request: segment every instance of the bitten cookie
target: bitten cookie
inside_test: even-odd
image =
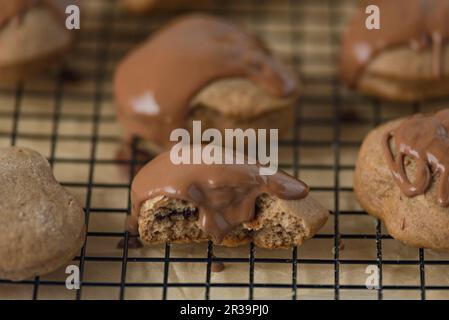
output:
[[[84,243],[85,235],[84,212],[73,197],[55,181],[48,162],[37,152],[24,148],[13,147],[0,149],[0,279],[21,280],[52,272],[68,263],[79,251]]]
[[[125,139],[129,142],[131,137],[135,136],[151,142],[160,150],[167,149],[171,144],[169,140],[171,132],[177,128],[189,128],[192,124],[192,120],[201,120],[203,129],[210,127],[221,129],[226,128],[280,128],[284,132],[288,130],[293,119],[292,114],[293,106],[298,94],[298,82],[292,71],[273,57],[260,40],[240,30],[235,26],[220,18],[206,15],[188,15],[176,19],[163,28],[125,58],[117,68],[114,81],[114,89],[117,105],[118,117],[125,131]]]
[[[74,40],[73,35],[65,26],[65,17],[61,6],[52,0],[0,0],[0,82],[16,82],[41,71],[45,68],[61,60],[68,52],[72,46]]]
[[[232,247],[253,241],[257,246],[265,248],[283,248],[300,245],[315,234],[327,220],[329,212],[308,194],[309,190],[306,184],[279,170],[275,175],[263,176],[259,174],[260,167],[255,164],[173,164],[170,158],[170,152],[164,152],[149,163],[136,176],[132,185],[132,214],[128,227],[132,235],[140,235],[141,240],[147,244],[170,242],[198,242],[211,240],[216,244]],[[199,146],[193,146],[190,150],[198,150]],[[223,148],[223,154],[230,151]]]
[[[389,233],[395,238],[411,246],[436,249],[449,249],[449,170],[449,133],[449,108],[435,114],[425,115],[418,114],[409,118],[392,121],[380,126],[367,135],[363,143],[357,160],[354,181],[355,192],[360,203],[367,212],[383,220]]]
[[[448,42],[449,32],[449,2],[445,0],[398,0],[392,1],[386,0],[364,1],[352,18],[343,37],[341,61],[341,76],[344,82],[350,87],[365,93],[387,99],[402,101],[415,101],[449,94],[449,46]],[[365,12],[368,5],[375,5],[379,7],[380,13],[380,29],[367,29],[366,24],[368,16]]]

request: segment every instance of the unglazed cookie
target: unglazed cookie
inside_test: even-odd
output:
[[[73,34],[65,26],[65,17],[61,6],[53,0],[0,0],[0,82],[13,82],[18,81],[38,72],[60,60],[67,54],[73,43]]]
[[[449,46],[448,42],[449,32],[449,0],[376,0],[363,2],[361,7],[355,13],[343,37],[341,64],[341,76],[344,82],[350,87],[365,93],[392,100],[405,101],[415,101],[449,94]],[[368,16],[365,12],[367,5],[376,5],[380,8],[381,25],[379,30],[368,30],[364,24]]]
[[[135,136],[154,143],[160,150],[167,149],[171,144],[169,140],[170,134],[175,128],[189,128],[193,120],[202,120],[204,129],[211,127],[220,129],[227,128],[281,128],[286,132],[291,125],[293,105],[298,93],[298,82],[292,71],[275,59],[259,39],[247,34],[228,22],[217,17],[202,15],[188,15],[174,20],[129,54],[119,65],[115,74],[114,88],[118,109],[118,117],[124,128],[127,142]]]
[[[140,235],[141,240],[147,244],[170,242],[198,242],[211,240],[216,244],[233,247],[253,241],[257,246],[265,248],[283,248],[300,245],[305,240],[310,238],[321,228],[328,218],[328,211],[309,195],[309,188],[302,182],[281,171],[264,177],[259,172],[260,167],[255,164],[173,164],[170,158],[170,152],[165,152],[155,158],[138,173],[132,184],[132,213],[128,228],[132,235]],[[192,146],[191,151],[197,150],[199,146]],[[223,149],[223,156],[230,150]]]
[[[363,143],[357,161],[354,182],[355,192],[360,203],[367,212],[383,220],[390,234],[395,238],[411,246],[436,249],[449,249],[449,157],[449,108],[435,114],[425,115],[418,114],[409,118],[392,121],[380,126],[367,135]]]
[[[49,273],[69,263],[72,258],[77,255],[84,242],[85,234],[84,212],[74,198],[57,183],[45,158],[36,152],[25,148],[12,147],[0,149],[0,279],[21,280]]]

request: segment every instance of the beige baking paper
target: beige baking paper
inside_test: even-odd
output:
[[[303,83],[303,95],[297,111],[297,127],[286,141],[300,141],[294,146],[290,143],[282,144],[280,150],[281,162],[286,170],[293,173],[294,159],[299,159],[299,176],[312,187],[314,196],[333,212],[338,204],[339,216],[331,215],[325,226],[319,233],[323,237],[312,239],[297,249],[297,299],[335,299],[335,281],[341,286],[338,292],[340,299],[377,299],[378,291],[365,289],[369,267],[378,263],[378,254],[375,236],[377,221],[361,211],[352,191],[352,175],[358,145],[375,122],[376,110],[371,100],[349,92],[336,83],[339,36],[356,1],[303,0],[299,1],[256,1],[230,1],[225,7],[207,3],[199,9],[226,16],[263,37],[280,57],[295,65]],[[81,299],[118,299],[120,293],[123,251],[115,247],[119,238],[110,235],[124,232],[124,221],[128,207],[128,177],[122,175],[112,160],[120,144],[120,129],[115,119],[111,80],[115,64],[125,53],[154,29],[170,19],[175,11],[162,10],[148,17],[134,17],[126,15],[114,0],[84,1],[78,49],[71,55],[67,65],[81,75],[81,81],[58,83],[55,71],[27,82],[22,87],[4,86],[0,88],[0,146],[10,146],[13,131],[17,127],[17,145],[30,147],[49,157],[52,152],[52,136],[56,132],[54,172],[56,176],[86,207],[90,207],[89,232],[96,235],[88,236]],[[448,265],[449,255],[424,250],[424,264],[420,265],[419,250],[407,247],[392,239],[382,239],[381,244],[382,274],[383,298],[420,299],[421,267],[425,270],[426,299],[449,298],[449,293],[436,287],[449,285]],[[161,299],[163,295],[165,245],[136,250],[130,250],[128,254],[124,295],[125,299]],[[254,299],[291,299],[293,263],[281,263],[282,259],[292,259],[292,250],[263,250],[255,248],[255,259],[281,259],[277,262],[256,261],[254,265]],[[222,258],[243,258],[248,262],[226,263],[225,271],[211,276],[210,299],[248,299],[250,292],[250,247],[246,246],[238,249],[215,248],[215,255]],[[168,266],[167,299],[205,299],[207,263],[171,261]],[[63,268],[55,273],[41,277],[37,293],[38,299],[74,299],[77,292],[68,290],[62,285],[51,285],[55,281],[65,281],[66,275]],[[35,282],[12,284],[0,283],[0,299],[31,299]],[[199,245],[171,245],[170,258],[207,258],[207,244]],[[391,119],[412,113],[417,106],[382,103],[377,109],[381,119]],[[335,222],[337,218],[341,239],[338,262],[334,261]],[[447,106],[444,101],[422,105],[420,111],[430,111]],[[158,258],[157,262],[134,262],[135,257]],[[346,121],[334,122],[337,112],[345,117]],[[87,186],[91,181],[93,185],[89,199]],[[392,286],[405,286],[404,289],[388,289]],[[176,12],[183,12],[189,7],[181,7]],[[370,235],[363,239],[356,235]],[[138,284],[151,284],[147,288]],[[222,288],[216,284],[228,284]]]

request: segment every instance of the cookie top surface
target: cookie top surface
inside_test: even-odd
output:
[[[192,110],[204,107],[217,112],[221,115],[240,120],[245,119],[252,119],[271,112],[275,112],[292,105],[297,97],[296,94],[282,99],[274,97],[250,80],[243,78],[225,78],[227,79],[217,80],[203,88],[192,100],[189,107]]]
[[[433,179],[431,168],[435,171],[440,173],[440,184],[438,192],[438,200],[439,204],[445,207],[449,206],[449,161],[448,157],[449,151],[449,109],[445,109],[434,114],[429,115],[417,114],[403,121],[398,127],[384,135],[383,142],[383,147],[387,162],[395,180],[403,193],[409,197],[411,197],[425,193],[429,187]],[[408,178],[405,162],[407,156],[416,162],[416,173],[413,182]]]
[[[441,76],[443,67],[444,47],[449,35],[449,0],[376,0],[374,1],[364,1],[351,20],[343,37],[341,64],[342,79],[351,86],[355,86],[360,75],[377,54],[383,50],[402,45],[408,45],[411,50],[420,51],[431,48],[432,52],[432,72],[435,79]],[[368,29],[365,24],[368,16],[365,11],[368,5],[377,5],[380,10],[380,29]]]
[[[167,145],[170,132],[175,128],[184,128],[192,98],[203,88],[215,80],[233,77],[247,78],[261,87],[273,97],[284,98],[294,94],[297,89],[297,82],[292,73],[274,59],[259,39],[244,32],[221,18],[198,14],[178,18],[154,34],[150,39],[128,55],[120,64],[115,74],[114,89],[120,112],[125,115],[142,119],[147,123],[150,133],[144,136],[153,136],[152,140],[161,145]]]
[[[165,196],[186,201],[198,207],[199,211],[199,220],[204,231],[214,237],[219,244],[225,236],[241,223],[251,221],[255,214],[255,202],[257,197],[264,193],[286,200],[296,200],[305,198],[308,194],[309,189],[306,184],[281,171],[265,176],[259,174],[260,166],[248,160],[242,164],[174,164],[171,158],[171,152],[167,151],[158,156],[139,171],[132,184],[133,223],[137,222],[141,207],[145,201],[158,196]],[[196,145],[184,147],[181,153],[191,158],[198,152],[206,152]],[[233,151],[216,147],[216,152],[221,152],[220,159],[230,158],[235,163],[236,155]]]
[[[41,271],[59,267],[56,263],[63,263],[64,258],[69,260],[81,246],[84,238],[84,215],[83,211],[74,198],[57,183],[46,159],[36,152],[25,148],[12,147],[10,148],[0,148],[0,273],[1,277],[7,276],[13,279],[21,279],[36,275]]]
[[[61,55],[69,50],[73,43],[74,37],[72,33],[64,27],[62,23],[50,11],[41,7],[37,7],[30,10],[24,19],[20,24],[12,23],[7,24],[0,32],[0,67],[10,67],[22,65],[52,56],[59,53]],[[4,76],[1,73],[0,77]]]
[[[415,247],[449,250],[449,216],[448,207],[443,207],[438,201],[442,175],[438,172],[432,171],[432,181],[425,193],[410,197],[405,195],[399,186],[388,164],[383,142],[386,134],[394,131],[411,118],[407,117],[389,121],[372,130],[366,137],[363,142],[357,159],[354,177],[354,190],[361,205],[368,213],[384,221],[389,234],[398,240]],[[408,157],[404,160],[407,176],[412,183],[419,172],[418,160]],[[393,154],[395,146],[391,144]]]

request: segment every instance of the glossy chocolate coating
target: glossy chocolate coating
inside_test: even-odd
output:
[[[429,115],[417,114],[408,119],[404,120],[398,127],[384,136],[383,143],[384,152],[389,166],[394,178],[401,190],[406,196],[411,197],[423,194],[428,190],[434,178],[431,171],[432,170],[439,173],[438,203],[445,207],[449,206],[449,109],[445,109],[435,114]],[[416,172],[414,181],[411,181],[407,175],[405,162],[407,156],[416,162]],[[394,146],[394,153],[391,147],[392,142]]]
[[[357,82],[367,65],[383,50],[407,44],[413,50],[419,51],[428,48],[432,50],[433,63],[432,70],[435,78],[441,77],[444,46],[449,36],[449,0],[373,0],[371,1],[364,1],[351,20],[343,37],[341,64],[341,75],[344,81],[351,86],[356,86]],[[380,29],[369,29],[364,25],[368,15],[364,12],[368,5],[377,5],[380,10]]]
[[[170,146],[169,137],[173,129],[186,127],[191,99],[203,88],[215,80],[232,77],[243,77],[255,82],[272,95],[281,98],[295,94],[297,89],[297,79],[271,56],[259,39],[244,32],[230,23],[220,18],[206,15],[195,14],[177,18],[157,32],[147,41],[133,51],[121,62],[116,71],[114,83],[114,89],[118,107],[118,116],[128,135],[136,136],[153,142],[163,148]]]
[[[259,175],[260,166],[253,164],[183,164],[177,165],[173,164],[170,158],[170,152],[164,152],[147,164],[136,176],[132,184],[132,218],[129,225],[130,232],[137,235],[138,229],[138,219],[142,205],[145,201],[158,196],[164,196],[189,202],[198,208],[200,225],[203,230],[214,238],[217,243],[221,242],[225,236],[243,223],[253,220],[255,216],[255,208],[256,198],[264,193],[286,200],[296,200],[304,198],[308,195],[309,189],[306,184],[281,171],[269,176]],[[199,147],[193,145],[192,150]]]

